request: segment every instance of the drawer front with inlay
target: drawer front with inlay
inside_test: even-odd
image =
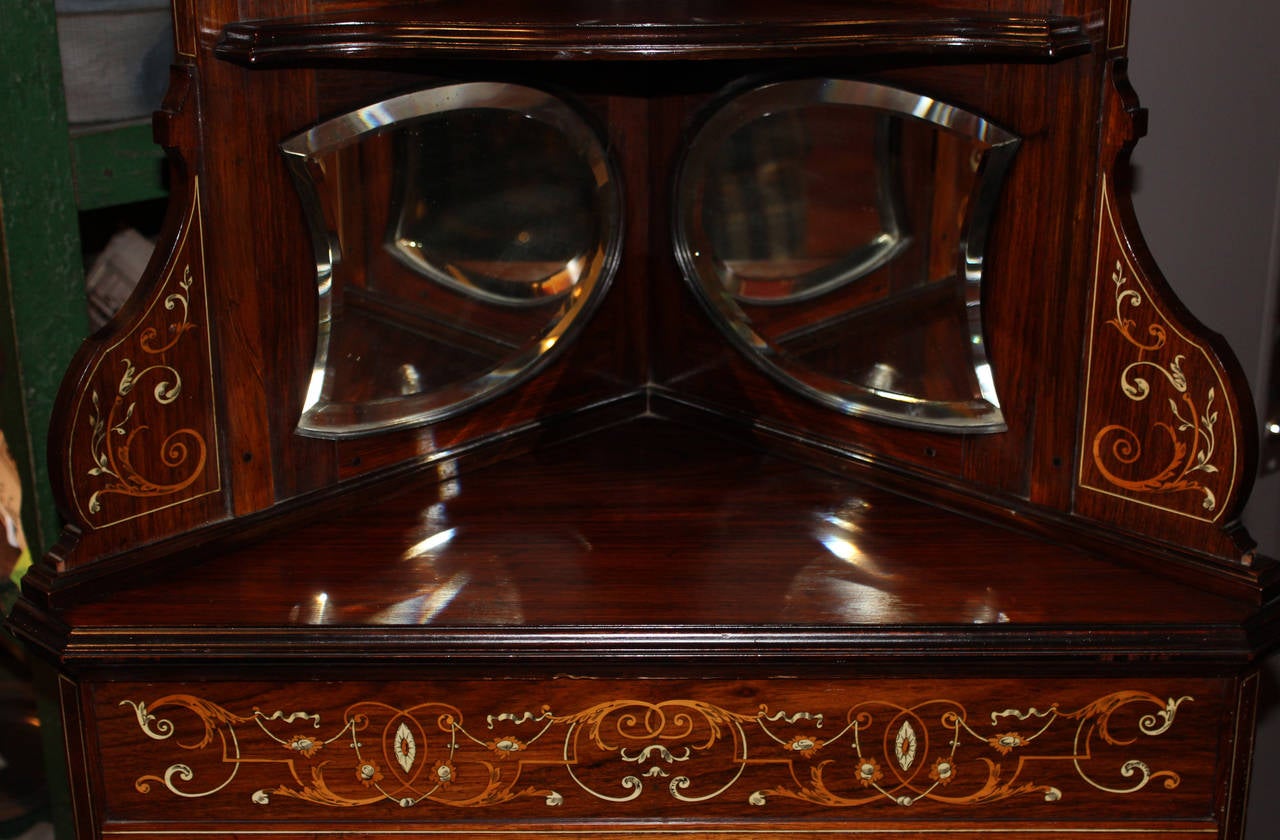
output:
[[[963,831],[965,826],[1026,834],[1051,825],[1057,831],[1124,827],[1123,835],[1212,836],[1220,784],[1228,768],[1234,704],[1231,682],[1199,679],[1069,680],[613,680],[564,677],[550,680],[503,679],[431,682],[108,684],[88,689],[101,773],[107,834],[134,833],[195,821],[214,833],[272,826],[289,833],[344,830],[353,824],[399,832],[592,831],[670,832],[672,820],[696,833],[732,830],[737,835],[846,831]]]

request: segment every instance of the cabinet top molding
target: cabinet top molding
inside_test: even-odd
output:
[[[755,2],[729,4],[712,0],[655,3],[591,2],[584,0],[553,5],[512,2],[486,3],[478,16],[475,4],[456,0],[329,13],[305,17],[239,21],[226,26],[215,50],[220,58],[243,65],[266,67],[349,59],[453,58],[547,60],[795,58],[834,55],[898,55],[1041,62],[1056,61],[1089,51],[1091,44],[1083,19],[1067,16],[1003,14],[911,4],[809,2],[778,4]]]

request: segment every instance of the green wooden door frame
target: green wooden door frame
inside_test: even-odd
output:
[[[54,543],[61,526],[51,496],[46,453],[51,407],[67,364],[88,329],[83,285],[84,279],[72,169],[71,142],[68,135],[53,0],[0,0],[0,161],[0,309],[0,421],[24,480],[24,526],[33,557],[38,557]]]
[[[23,477],[23,524],[32,556],[37,558],[56,541],[60,526],[50,487],[46,451],[52,402],[73,352],[87,331],[83,269],[53,0],[0,0],[0,175],[0,422]],[[56,837],[67,840],[72,837],[69,789],[59,747],[62,739],[50,668],[31,663],[40,677],[39,708],[43,731],[45,774]]]
[[[165,198],[168,193],[164,179],[165,153],[153,140],[152,120],[146,118],[107,126],[73,127],[71,131],[71,148],[77,208],[85,211]]]
[[[151,144],[149,127],[144,124],[112,127],[108,132],[82,132],[74,139],[68,134],[54,0],[0,0],[0,423],[23,478],[23,523],[32,556],[39,557],[55,543],[62,525],[52,499],[47,454],[50,414],[66,367],[88,328],[78,210],[164,195],[159,163],[162,152]],[[52,668],[32,661],[38,684],[51,815],[59,840],[73,837],[69,791],[61,748],[62,738]],[[74,168],[79,163],[82,198],[78,209]]]

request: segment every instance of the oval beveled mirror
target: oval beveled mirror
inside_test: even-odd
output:
[[[995,432],[1005,428],[985,348],[981,316],[982,249],[1003,178],[1019,141],[1014,135],[965,110],[896,88],[854,80],[804,79],[768,84],[726,99],[700,126],[689,145],[676,185],[674,228],[677,256],[687,280],[716,321],[754,364],[791,389],[842,412],[909,426],[968,432]]]
[[[307,210],[315,250],[320,323],[313,371],[298,428],[301,434],[342,437],[436,421],[498,394],[533,374],[567,342],[605,291],[616,268],[621,237],[621,200],[617,181],[599,136],[571,106],[546,92],[506,83],[463,83],[431,88],[391,98],[329,120],[280,144]]]

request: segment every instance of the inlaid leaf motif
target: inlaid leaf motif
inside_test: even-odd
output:
[[[394,756],[401,767],[407,774],[411,769],[416,759],[417,747],[414,737],[407,724],[402,722],[399,727],[394,737],[393,748]]]
[[[904,721],[895,738],[895,754],[899,767],[904,771],[909,770],[915,762],[918,745],[918,739],[914,729],[909,721]]]

